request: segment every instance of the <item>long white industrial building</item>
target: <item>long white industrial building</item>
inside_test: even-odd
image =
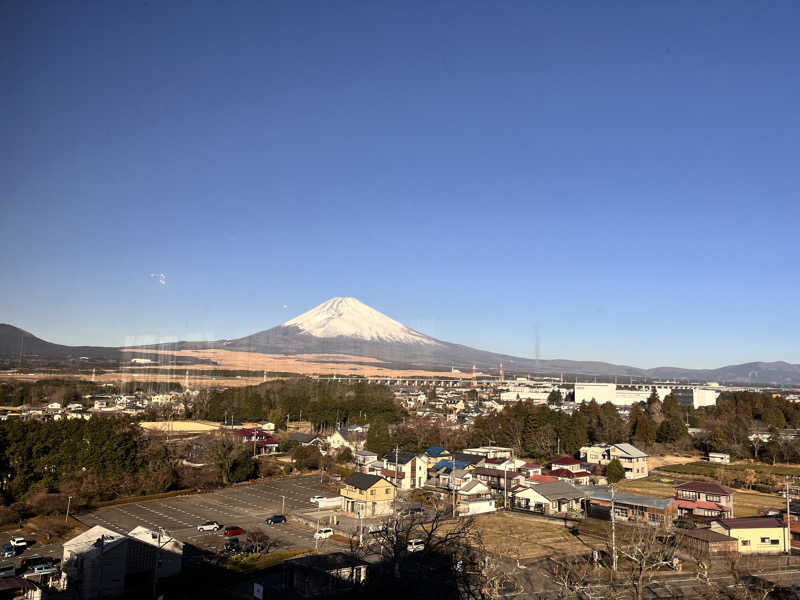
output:
[[[681,392],[680,397],[686,397],[691,389],[692,406],[696,408],[714,405],[720,393],[718,389],[702,387],[684,386],[677,388],[661,385],[647,385],[623,386],[612,383],[575,383],[575,401],[579,403],[584,401],[588,403],[593,399],[600,404],[608,402],[620,406],[628,406],[640,402],[646,402],[655,386],[660,400],[662,400],[675,389],[676,393]]]

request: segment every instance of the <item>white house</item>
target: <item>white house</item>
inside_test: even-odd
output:
[[[456,492],[456,514],[461,516],[470,515],[482,514],[496,511],[495,501],[488,486],[479,480],[471,480],[463,485]]]
[[[648,477],[648,455],[629,443],[617,443],[615,444],[597,444],[590,446],[585,446],[580,449],[580,455],[583,462],[591,464],[606,465],[614,459],[618,459],[624,468],[626,479],[636,479]]]

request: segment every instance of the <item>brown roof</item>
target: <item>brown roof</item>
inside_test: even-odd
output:
[[[675,490],[687,491],[691,491],[723,495],[730,495],[736,491],[732,489],[713,482],[699,481],[690,481],[676,486]]]
[[[701,540],[711,542],[736,541],[737,539],[705,528],[700,528],[698,529],[676,529],[676,534],[682,536]]]
[[[720,519],[719,521],[725,528],[730,529],[766,528],[770,528],[777,527],[781,528],[785,525],[778,519],[770,517],[741,517],[743,518]]]
[[[576,459],[572,457],[565,456],[551,461],[552,464],[561,465],[572,465],[581,464],[581,461]]]
[[[497,469],[481,467],[478,467],[474,469],[473,468],[472,473],[476,475],[482,475],[492,477],[497,477],[504,478],[507,476],[509,480],[513,479],[515,477],[519,477],[523,474],[513,471],[505,471],[501,469]]]

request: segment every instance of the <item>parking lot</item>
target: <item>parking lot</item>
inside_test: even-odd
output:
[[[282,507],[285,501],[285,513],[289,515],[294,511],[312,509],[316,507],[308,500],[315,495],[330,497],[335,493],[319,484],[319,476],[311,475],[259,482],[251,485],[227,488],[207,493],[134,503],[104,508],[75,516],[87,526],[101,525],[124,534],[139,525],[154,529],[161,527],[175,538],[207,550],[218,551],[222,549],[225,539],[221,532],[197,532],[197,525],[210,520],[218,521],[223,527],[237,525],[246,531],[263,530],[277,540],[282,548],[314,548],[313,530],[293,523],[285,523],[271,527],[264,525],[265,518],[282,512]],[[333,549],[335,542],[328,540],[319,545]]]

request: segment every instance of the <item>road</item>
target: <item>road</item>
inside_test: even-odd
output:
[[[94,511],[77,515],[77,519],[88,526],[101,525],[118,532],[125,533],[140,525],[153,529],[162,528],[177,539],[206,550],[218,551],[223,548],[225,539],[221,532],[197,532],[197,525],[209,520],[216,520],[224,526],[241,526],[246,532],[257,529],[265,531],[279,542],[281,548],[314,548],[313,530],[291,523],[285,523],[270,527],[265,525],[264,520],[271,515],[281,513],[284,496],[286,514],[299,510],[316,508],[309,500],[314,495],[329,497],[333,493],[319,484],[319,476],[310,475],[258,482],[250,485],[226,488],[208,493],[181,496],[167,499],[145,501],[98,509]],[[335,542],[328,540],[320,544],[320,548],[339,549]]]

